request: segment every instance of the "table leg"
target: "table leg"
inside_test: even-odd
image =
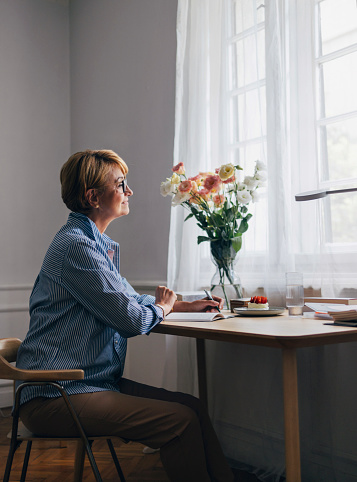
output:
[[[199,393],[199,397],[203,404],[208,408],[207,385],[206,367],[205,350],[205,340],[196,338],[196,351],[197,359],[198,377]]]
[[[296,348],[283,348],[283,381],[284,403],[285,448],[286,472],[286,482],[301,482],[300,450],[299,429],[298,396],[297,369]]]

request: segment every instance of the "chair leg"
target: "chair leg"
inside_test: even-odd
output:
[[[22,442],[17,440],[17,428],[18,426],[16,422],[17,421],[13,422],[12,434],[8,456],[4,475],[3,482],[7,482],[9,481],[12,464],[15,452]]]
[[[123,473],[119,462],[114,448],[111,439],[107,439],[107,443],[109,447],[115,466],[121,482],[126,482],[125,478]]]
[[[79,440],[77,443],[75,458],[74,477],[74,482],[80,482],[82,481],[84,465],[85,453],[85,448],[82,440]]]
[[[20,482],[24,482],[25,481],[28,465],[30,454],[31,452],[32,442],[30,439],[27,443],[26,449],[21,476]]]
[[[83,440],[83,445],[86,452],[93,471],[94,477],[95,475],[96,482],[102,482],[102,479],[92,451],[91,447],[91,443],[92,442],[87,439],[85,440],[81,439]]]
[[[9,481],[12,464],[14,456],[16,450],[20,444],[21,443],[18,444],[15,439],[15,443],[13,444],[11,440],[8,456],[5,471],[4,475],[3,482],[7,482]]]

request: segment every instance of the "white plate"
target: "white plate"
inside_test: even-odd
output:
[[[267,310],[259,309],[249,309],[246,307],[242,307],[240,308],[234,308],[234,312],[242,316],[274,316],[279,315],[284,313],[285,309],[286,308],[280,307],[271,307]]]

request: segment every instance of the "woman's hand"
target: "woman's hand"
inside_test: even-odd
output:
[[[222,310],[224,305],[224,301],[221,297],[213,296],[213,300],[206,298],[201,299],[190,302],[180,301],[176,301],[173,308],[173,311],[178,312],[217,312],[217,307]]]
[[[159,286],[156,288],[155,297],[155,303],[160,305],[164,310],[164,314],[165,316],[172,311],[174,305],[177,299],[176,293],[168,288],[164,286]]]

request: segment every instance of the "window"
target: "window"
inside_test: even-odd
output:
[[[316,120],[316,125],[319,165],[319,183],[321,188],[337,188],[349,187],[357,184],[357,9],[355,0],[322,0],[315,3],[315,58],[317,99]],[[336,246],[349,244],[357,246],[357,224],[355,216],[357,209],[357,193],[349,193],[330,196],[325,208],[326,230],[326,241]]]
[[[255,161],[260,160],[266,164],[266,83],[265,60],[265,9],[261,0],[235,0],[230,2],[227,12],[227,48],[228,52],[227,75],[228,107],[227,111],[229,131],[228,137],[229,151],[229,162],[240,165],[244,170],[242,175],[251,175],[254,169]],[[266,238],[264,234],[266,230],[266,204],[263,193],[262,198],[258,204],[250,207],[250,211],[254,211],[254,219],[258,218],[258,222],[254,222],[244,237],[246,251],[255,255],[266,250]],[[260,241],[252,243],[252,238]]]
[[[207,171],[228,161],[243,166],[243,176],[252,174],[256,159],[266,163],[268,168],[268,187],[260,202],[250,204],[249,209],[253,216],[243,237],[243,247],[238,258],[237,270],[245,290],[250,293],[263,286],[266,291],[283,299],[285,292],[285,271],[303,271],[307,287],[321,288],[323,296],[349,296],[343,289],[357,287],[357,257],[350,254],[357,252],[357,193],[337,194],[318,201],[296,203],[296,193],[318,189],[357,186],[357,0],[204,0],[187,2],[182,0],[178,5],[177,100],[174,163],[184,160],[188,172]],[[184,217],[174,212],[170,237],[171,268],[169,275],[171,286],[185,290],[204,286],[209,278],[210,263],[208,245],[196,247],[196,232],[182,228]],[[182,262],[192,252],[192,268]]]
[[[314,91],[312,95],[316,100],[316,106],[309,106],[309,114],[296,112],[292,115],[310,116],[306,124],[316,132],[317,166],[318,176],[314,188],[333,188],[357,186],[357,9],[355,0],[311,0],[312,25],[316,34],[310,45],[314,52],[306,52],[302,67],[313,55],[315,71],[300,72],[289,64],[293,59],[287,58],[285,76],[296,75],[292,82],[299,82],[299,77],[308,85],[312,83]],[[265,160],[267,156],[266,115],[265,6],[263,0],[231,0],[228,12],[228,62],[227,87],[229,100],[228,117],[230,162],[237,163],[249,172],[257,159]],[[357,193],[349,193],[329,197],[324,206],[324,237],[327,244],[336,248],[348,244],[357,246],[357,223],[354,216],[357,211]],[[289,25],[294,15],[285,15],[285,42],[295,42],[307,35],[303,21],[297,21],[297,26]],[[264,202],[255,207],[257,216],[261,218],[258,224],[262,234],[266,228],[265,216],[266,206]],[[293,11],[300,15],[299,10],[305,8],[302,2],[287,0],[282,3],[286,12]],[[246,243],[254,248],[255,253],[266,248],[265,236],[260,235],[260,243]],[[307,110],[303,99],[298,108]],[[296,31],[297,39],[290,38]],[[304,142],[301,136],[298,142]],[[304,86],[297,88],[303,90]]]

